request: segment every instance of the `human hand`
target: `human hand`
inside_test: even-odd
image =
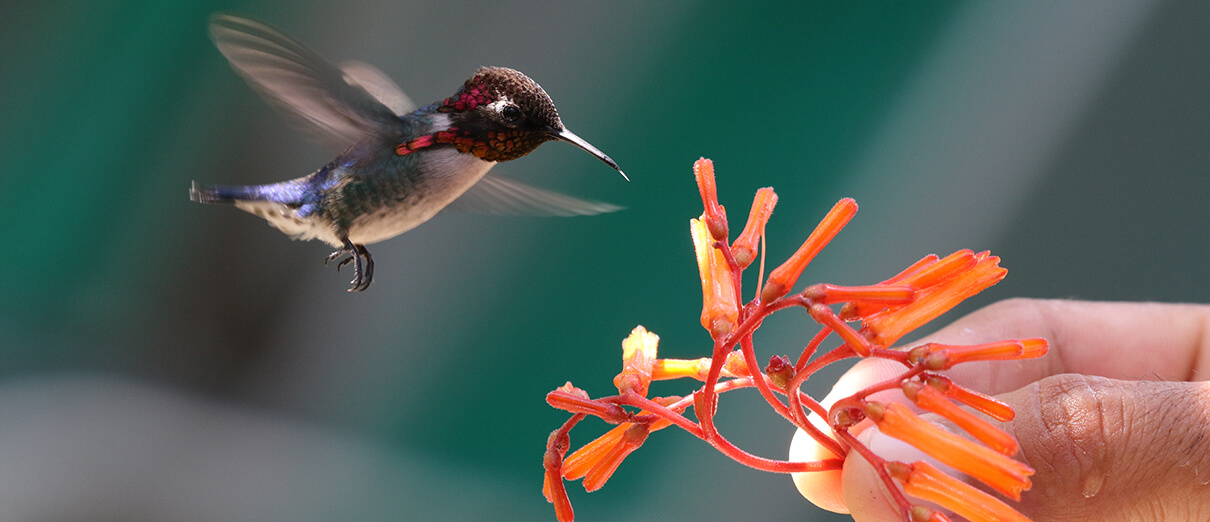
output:
[[[1050,340],[1050,353],[1039,359],[962,364],[946,373],[954,382],[997,397],[1014,408],[1016,419],[1000,425],[1020,442],[1019,458],[1034,468],[1033,486],[1014,507],[1034,520],[1210,520],[1210,384],[1203,380],[1210,378],[1210,306],[1204,305],[1013,299],[1000,302],[966,316],[918,343],[974,344],[1005,339],[1040,337]],[[867,461],[851,452],[843,471],[795,475],[795,481],[803,495],[822,508],[852,513],[856,521],[895,520],[900,515]],[[841,378],[823,403],[828,408],[835,400],[903,372],[902,365],[883,359],[864,359]],[[881,434],[876,428],[866,430],[858,437],[882,457],[908,462],[925,458],[918,450]],[[813,460],[826,453],[801,431],[791,448],[790,460]],[[884,393],[871,398],[908,403],[900,393]]]

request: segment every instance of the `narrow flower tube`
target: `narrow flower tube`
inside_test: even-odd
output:
[[[844,305],[837,315],[846,321],[852,321],[872,314],[888,307],[888,303],[872,302],[852,302]],[[929,254],[896,275],[878,284],[878,286],[891,285],[900,285],[902,280],[923,270],[938,261],[939,257],[934,254]]]
[[[891,476],[903,485],[905,493],[913,497],[938,504],[973,522],[997,522],[1030,521],[1026,517],[996,498],[940,471],[923,460],[909,464],[898,462],[888,463],[886,467]]]
[[[718,202],[713,164],[711,160],[701,157],[693,166],[695,177],[703,202],[704,212],[702,219],[712,238],[719,241],[726,241],[728,234],[728,227],[724,208]]]
[[[586,490],[591,492],[601,488],[616,470],[622,461],[642,445],[649,433],[663,429],[671,425],[668,420],[660,419],[649,424],[625,423],[617,426],[570,455],[564,460],[562,466],[563,478],[570,480],[585,479],[583,485]]]
[[[1040,357],[1046,354],[1049,345],[1045,339],[1032,338],[1030,339],[1001,341],[976,345],[947,345],[935,343],[929,343],[915,348],[909,352],[908,361],[913,364],[922,363],[928,370],[935,371],[947,370],[960,363],[975,361],[1006,360],[1024,359]]]
[[[981,481],[994,489],[1015,500],[1019,500],[1021,491],[1029,488],[1031,483],[1028,477],[1034,473],[1031,468],[1002,454],[938,427],[914,414],[904,405],[895,402],[887,405],[875,402],[869,402],[863,407],[867,417],[874,421],[882,433],[906,442],[946,464]]]
[[[600,489],[612,475],[624,459],[640,447],[646,439],[649,433],[649,425],[635,424],[627,428],[622,434],[621,440],[590,469],[585,477],[583,484],[586,491],[591,492]]]
[[[1008,272],[997,265],[1000,259],[985,252],[975,255],[976,263],[958,274],[935,274],[937,283],[926,288],[917,288],[915,300],[906,306],[888,308],[864,317],[865,328],[872,333],[871,342],[884,346],[891,346],[903,336],[944,313],[966,299],[999,282]]]
[[[896,283],[910,285],[916,288],[924,288],[935,285],[948,278],[958,274],[973,267],[977,261],[976,256],[972,250],[960,250],[923,268],[916,272],[906,276]]]
[[[817,284],[809,287],[803,292],[803,296],[817,302],[825,304],[831,304],[851,302],[859,302],[878,303],[884,306],[888,304],[909,304],[913,299],[916,291],[910,286],[904,285],[843,286],[828,284]]]
[[[623,354],[623,370],[613,380],[621,395],[628,391],[632,391],[646,398],[652,377],[652,372],[657,356],[659,336],[647,330],[641,325],[633,329],[629,336],[622,342]]]
[[[627,422],[618,425],[569,455],[562,463],[562,475],[568,480],[577,480],[583,478],[593,466],[597,464],[613,447],[619,444],[625,431],[635,424]]]
[[[787,294],[810,261],[839,233],[855,214],[858,208],[856,202],[850,198],[844,198],[834,206],[795,253],[784,263],[772,271],[761,294],[761,301],[769,302]]]
[[[898,274],[880,283],[884,285],[899,284],[904,279],[915,274],[937,262],[940,258],[935,254],[929,254],[906,268]]]
[[[652,369],[652,381],[677,379],[687,377],[702,381],[706,381],[712,362],[712,358],[700,358],[691,360],[677,359],[656,359]],[[741,377],[749,375],[747,367],[742,355],[738,350],[728,354],[724,362],[721,372],[722,377]]]
[[[757,257],[757,248],[759,241],[763,238],[766,225],[777,202],[778,197],[771,187],[765,187],[757,191],[746,225],[740,235],[732,245],[733,256],[741,269],[747,268]]]
[[[827,306],[822,304],[812,304],[808,309],[809,315],[819,323],[830,328],[838,335],[859,355],[863,357],[868,357],[873,346],[869,340],[846,324]]]
[[[711,333],[712,338],[716,339],[730,332],[737,325],[739,309],[734,283],[727,260],[719,249],[715,248],[706,224],[704,214],[702,219],[690,219],[691,229],[703,292],[703,307],[700,324]]]
[[[1002,422],[1009,422],[1015,418],[1015,412],[1010,406],[992,397],[968,389],[954,383],[949,379],[943,376],[930,374],[925,377],[927,384],[939,390],[947,397],[953,399]]]
[[[922,409],[941,415],[992,449],[1007,456],[1015,455],[1018,450],[1017,441],[1009,434],[978,417],[948,400],[938,389],[916,381],[907,381],[901,386],[906,397]]]

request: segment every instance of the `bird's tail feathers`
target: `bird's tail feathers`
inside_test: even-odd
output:
[[[190,200],[205,204],[224,204],[231,205],[238,201],[253,201],[266,199],[259,186],[208,185],[203,185],[194,181],[190,189]]]

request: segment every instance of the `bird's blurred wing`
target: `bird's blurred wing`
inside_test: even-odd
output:
[[[495,176],[489,174],[482,179],[445,209],[473,213],[504,215],[569,216],[600,214],[621,210],[621,207],[606,203],[580,199],[528,185],[512,179]]]
[[[351,75],[341,70],[295,40],[275,29],[256,21],[228,14],[215,14],[210,21],[210,33],[215,45],[247,83],[273,106],[290,119],[305,122],[301,127],[310,136],[341,149],[387,127],[397,120],[396,112],[373,93],[372,89],[384,90],[382,73],[368,66],[357,65]],[[394,91],[403,94],[389,80],[385,80]]]
[[[345,76],[345,81],[351,85],[359,86],[374,98],[387,107],[397,115],[402,115],[412,112],[417,108],[415,103],[402,90],[398,85],[381,71],[373,66],[359,61],[347,61],[341,63],[340,67]]]

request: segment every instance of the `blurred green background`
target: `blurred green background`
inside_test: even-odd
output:
[[[710,340],[697,323],[701,298],[686,221],[702,212],[689,166],[699,155],[715,159],[722,199],[739,227],[756,188],[773,185],[782,199],[768,229],[770,264],[786,258],[838,197],[856,197],[862,212],[806,273],[803,280],[856,284],[879,281],[927,253],[986,248],[1003,257],[1009,278],[955,313],[1012,296],[1207,302],[1210,175],[1210,3],[1138,1],[1109,3],[615,2],[226,2],[8,2],[0,6],[0,237],[6,248],[0,280],[0,520],[403,520],[554,519],[540,492],[545,438],[566,416],[544,405],[543,394],[569,380],[596,396],[610,393],[623,337],[638,323],[662,335],[661,356],[706,356]],[[553,219],[447,214],[374,248],[378,277],[366,294],[346,294],[348,276],[322,264],[327,245],[294,242],[249,214],[189,202],[189,182],[252,184],[298,177],[332,158],[291,130],[241,81],[207,39],[206,16],[219,9],[241,12],[279,27],[335,62],[354,58],[380,66],[422,105],[449,95],[480,65],[514,66],[544,85],[570,128],[611,155],[632,178],[630,184],[574,147],[555,143],[495,170],[540,185],[627,206],[624,212],[587,218]],[[602,491],[589,495],[569,484],[579,520],[830,519],[798,497],[789,479],[740,467],[686,434],[666,429],[630,458]],[[760,455],[783,459],[792,432],[753,393],[724,396],[720,424],[733,441]],[[797,354],[813,331],[800,313],[771,318],[757,338],[758,355]],[[606,428],[588,421],[572,435],[577,447]],[[834,373],[819,375],[808,390],[822,398]],[[689,383],[656,385],[655,394],[687,394]]]

